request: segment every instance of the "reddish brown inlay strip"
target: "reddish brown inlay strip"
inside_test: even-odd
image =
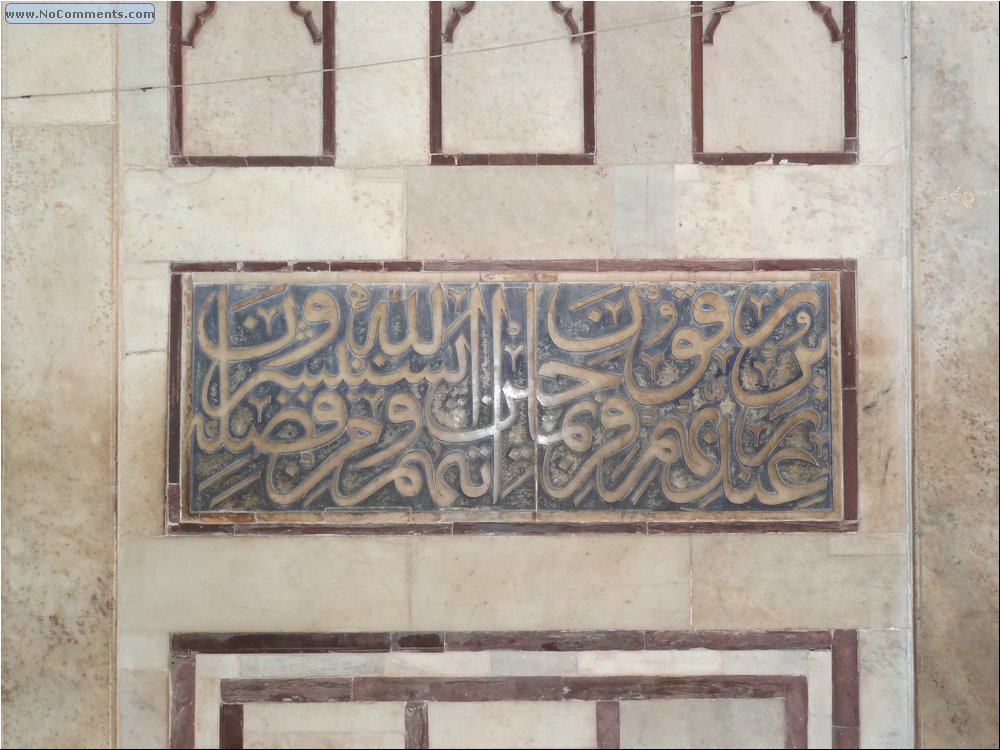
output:
[[[391,646],[391,651],[443,652],[445,648],[443,635],[439,633],[396,633],[392,635]]]
[[[174,634],[171,639],[172,652],[181,654],[196,653],[216,654],[225,653],[316,653],[339,652],[386,652],[390,650],[390,633],[295,633],[196,633]]]
[[[702,36],[703,22],[702,16],[703,10],[703,2],[697,0],[691,3],[691,24],[690,39],[691,63],[692,132],[692,151],[696,156],[704,151],[704,106],[703,40]]]
[[[405,705],[404,722],[405,749],[418,749],[429,748],[429,738],[428,711],[426,702],[410,702]]]
[[[429,13],[429,124],[430,152],[432,156],[431,164],[435,164],[433,156],[442,152],[442,3],[438,0],[433,0],[428,3]]]
[[[843,4],[844,83],[844,125],[845,141],[844,150],[858,154],[858,102],[857,89],[856,16],[857,9],[856,2],[845,2]]]
[[[195,741],[195,722],[194,709],[196,682],[196,664],[194,655],[172,653],[170,661],[170,719],[169,730],[170,748],[193,748]]]
[[[559,651],[563,652],[580,651],[623,650],[628,651],[643,650],[646,644],[645,633],[641,631],[485,631],[481,632],[461,632],[445,634],[445,649],[449,651],[519,650],[526,651]]]
[[[830,650],[832,641],[830,631],[652,631],[645,634],[646,648],[652,650],[703,648],[717,650]]]
[[[620,703],[616,701],[599,701],[596,705],[596,724],[597,748],[616,750],[620,747]]]
[[[808,748],[808,682],[806,676],[787,677],[784,695],[785,743],[785,748]]]
[[[231,705],[224,703],[220,707],[220,727],[219,746],[221,750],[241,749],[244,745],[243,729],[244,725],[244,707],[240,704]]]
[[[859,681],[858,636],[855,630],[835,630],[833,634],[831,655],[832,665],[832,690],[835,697],[832,715],[835,748],[859,748],[860,707],[859,702]]]
[[[265,703],[277,702],[286,703],[303,703],[348,702],[352,700],[352,678],[339,678],[319,679],[315,678],[291,679],[266,679],[227,679],[221,681],[221,699],[224,704]]]
[[[175,485],[179,484],[180,466],[180,419],[181,381],[182,298],[182,278],[178,275],[173,275],[170,280],[170,305],[168,339],[168,354],[169,360],[167,416],[168,428],[167,465],[167,483]]]
[[[170,3],[169,21],[170,25],[169,75],[170,93],[170,151],[172,156],[183,154],[183,109],[182,80],[183,52],[182,29],[182,4],[178,0]]]

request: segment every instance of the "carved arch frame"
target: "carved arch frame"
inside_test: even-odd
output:
[[[708,11],[703,0],[693,0],[691,4],[691,36],[692,155],[695,163],[714,165],[747,165],[761,163],[777,165],[783,162],[812,165],[857,164],[859,156],[858,121],[856,30],[856,1],[845,0],[843,4],[843,21],[839,39],[835,32],[836,24],[830,15],[830,9],[821,2],[809,2],[810,7],[830,32],[831,42],[843,44],[843,96],[844,138],[842,151],[792,152],[705,152],[704,147],[704,72],[703,45],[712,44],[714,32],[724,16],[736,3],[728,2]]]
[[[430,165],[457,166],[591,165],[595,163],[595,59],[596,37],[595,33],[596,3],[592,0],[582,2],[582,16],[583,28],[579,29],[566,8],[560,2],[550,3],[553,11],[562,17],[570,32],[572,41],[581,43],[583,72],[583,152],[576,153],[447,153],[443,146],[443,115],[442,58],[444,41],[451,41],[451,37],[462,18],[474,9],[475,3],[469,2],[454,11],[447,24],[443,24],[443,3],[439,0],[430,0],[429,5],[429,70],[430,100],[429,107]]]
[[[317,25],[310,12],[301,8],[298,2],[289,2],[289,13],[301,19],[313,43],[322,46],[322,153],[312,155],[231,155],[209,156],[186,153],[184,141],[184,82],[183,47],[194,47],[198,32],[214,16],[216,2],[207,2],[186,34],[183,26],[182,3],[176,0],[170,2],[169,23],[169,82],[170,166],[214,166],[219,167],[260,166],[333,166],[335,161],[335,27],[336,2],[322,1],[321,23]]]

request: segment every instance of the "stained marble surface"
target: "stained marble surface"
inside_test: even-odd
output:
[[[115,508],[113,463],[115,314],[113,306],[112,185],[113,126],[105,125],[9,127],[4,130],[3,365],[3,746],[106,746],[110,740],[115,619]]]
[[[998,391],[998,165],[997,100],[999,11],[995,4],[916,4],[912,6],[914,337],[915,356],[914,487],[916,547],[916,670],[918,741],[925,746],[996,746],[1000,739],[998,724],[998,460],[997,397]],[[961,295],[941,295],[944,282],[963,290]]]

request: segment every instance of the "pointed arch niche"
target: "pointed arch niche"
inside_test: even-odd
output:
[[[858,155],[858,124],[856,70],[855,2],[775,2],[751,4],[728,2],[691,2],[693,156],[696,162],[711,164],[796,163],[817,164],[856,164]]]
[[[430,147],[432,164],[447,165],[490,164],[592,164],[594,159],[594,2],[430,2]]]
[[[305,166],[333,164],[334,155],[334,34],[335,2],[171,2],[170,15],[171,163],[176,166]]]

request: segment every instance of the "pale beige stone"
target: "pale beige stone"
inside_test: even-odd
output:
[[[118,746],[128,748],[163,748],[168,746],[168,724],[167,720],[169,697],[168,672],[164,670],[144,669],[123,669],[118,672],[117,696],[119,701],[118,710]]]
[[[596,651],[580,652],[577,657],[579,674],[587,675],[695,675],[718,674],[723,672],[722,652],[704,649],[685,650],[641,651]]]
[[[617,166],[615,170],[615,248],[617,256],[625,258],[674,258],[673,166]]]
[[[119,147],[123,163],[130,167],[163,168],[168,167],[170,150],[169,133],[169,101],[167,91],[159,89],[151,89],[146,91],[123,91],[119,98]]]
[[[168,78],[169,52],[169,2],[154,3],[157,22],[151,25],[123,25],[118,28],[118,78],[121,89],[118,100],[119,151],[123,165],[161,168],[167,166],[170,152],[169,132],[170,128]]]
[[[891,367],[900,362],[908,353],[908,322],[905,314],[908,304],[905,272],[903,259],[861,258],[857,264],[857,300],[858,354],[861,367]]]
[[[317,748],[405,748],[403,735],[394,733],[368,732],[364,731],[344,733],[312,732],[290,730],[279,732],[260,731],[244,737],[244,748],[259,748],[263,750],[303,750]]]
[[[715,31],[713,44],[703,46],[704,151],[709,152],[842,151],[844,138],[843,89],[843,43],[831,43],[830,34],[823,22],[805,3],[767,3],[748,7],[738,7],[726,14]]]
[[[336,144],[337,163],[340,167],[397,164],[427,163],[429,144],[429,79],[427,53],[428,15],[426,7],[419,3],[379,2],[359,3],[344,3],[337,7],[336,30],[336,55],[337,59]]]
[[[196,659],[196,673],[199,678],[208,678],[219,679],[238,676],[240,669],[240,657],[236,654],[197,654]]]
[[[402,182],[382,178],[369,179],[346,170],[323,168],[179,168],[162,171],[127,170],[123,180],[122,252],[127,260],[159,261],[178,260],[291,260],[361,258],[392,259],[402,256],[404,223]]]
[[[114,538],[113,445],[115,320],[112,304],[112,180],[113,128],[101,125],[6,128],[3,136],[3,193],[4,197],[2,353],[3,367],[3,626],[4,746],[88,746],[108,744],[112,731],[112,689],[114,634]]]
[[[886,555],[874,548],[867,554],[832,554],[829,550],[830,537],[822,534],[768,534],[764,535],[697,535],[693,536],[693,626],[697,629],[903,627],[908,621],[908,565],[905,555]]]
[[[911,669],[912,659],[910,630],[877,631],[861,630],[859,635],[861,747],[906,748],[914,747],[911,697],[913,688]]]
[[[687,536],[643,537],[609,536],[532,538],[528,537],[414,538],[411,583],[412,628],[419,629],[490,629],[687,628],[689,623],[689,549]]]
[[[491,674],[491,663],[490,652],[476,652],[425,653],[403,652],[393,652],[385,655],[385,674],[392,676],[484,676]]]
[[[122,538],[121,540],[120,620],[123,628],[133,632],[168,631],[334,631],[407,629],[408,625],[407,578],[407,538],[368,538],[323,537],[305,538]]]
[[[998,308],[997,238],[1000,231],[998,96],[997,38],[1000,33],[1000,6],[990,3],[916,3],[908,7],[911,19],[911,140],[913,200],[914,412],[913,493],[915,536],[918,541],[915,579],[917,743],[921,747],[1000,746],[999,679],[997,644],[1000,571],[998,564],[998,453]]]
[[[120,632],[118,636],[117,653],[117,660],[119,669],[138,670],[165,670],[169,668],[169,636],[165,633],[142,633]]]
[[[2,627],[3,747],[108,747],[113,732],[111,699],[113,631],[109,626],[107,615],[75,617],[58,614],[42,615],[21,615],[4,606]],[[5,542],[12,530],[5,517]]]
[[[125,353],[156,351],[166,351],[168,338],[170,270],[168,263],[129,263],[124,270],[122,284],[122,301],[121,306],[123,349]]]
[[[791,675],[806,674],[808,670],[808,652],[802,651],[748,650],[722,652],[722,672],[726,674],[781,675]]]
[[[244,748],[404,748],[404,703],[382,703],[324,703],[306,704],[258,703],[245,705],[244,713]]]
[[[629,748],[772,748],[784,747],[784,719],[783,702],[779,699],[679,699],[675,700],[624,701],[620,705],[621,746]]]
[[[5,126],[47,124],[110,123],[114,121],[115,53],[115,26],[104,24],[81,25],[13,24],[5,22],[2,29],[3,67],[3,118]],[[6,98],[26,96],[32,98]]]
[[[122,362],[122,394],[119,419],[119,520],[120,532],[125,535],[161,535],[164,529],[166,470],[166,423],[168,358],[166,352],[150,352],[142,354],[125,355]]]
[[[574,674],[577,670],[577,654],[570,652],[495,651],[494,651],[491,654],[491,670],[494,675],[502,675],[537,676]]]
[[[904,203],[902,169],[894,166],[865,166],[818,168],[814,166],[791,166],[720,167],[679,165],[675,169],[674,192],[678,256],[689,258],[781,258],[900,257],[903,252]]]
[[[907,111],[906,96],[908,85],[906,78],[906,33],[907,21],[905,4],[868,2],[857,4],[858,105],[860,162],[864,164],[879,163],[901,163],[904,157],[904,119]]]
[[[828,542],[829,553],[833,556],[879,556],[902,557],[907,555],[909,539],[907,535],[898,533],[865,533],[848,535],[830,535]]]
[[[214,156],[298,156],[319,155],[322,151],[322,46],[314,43],[302,19],[293,13],[286,3],[264,2],[248,4],[222,3],[202,27],[193,46],[183,48],[184,92],[184,152],[189,155]],[[304,2],[303,7],[313,13],[313,21],[322,31],[322,19],[318,4]],[[190,14],[184,25],[186,35],[192,19]]]
[[[442,53],[442,142],[446,153],[579,153],[583,151],[583,46],[571,41],[571,33],[560,16],[545,2],[479,3],[456,27],[452,43],[444,42]],[[581,3],[566,3],[564,7],[572,8],[578,27],[583,28]],[[447,24],[452,2],[444,5],[443,23]]]
[[[384,673],[384,655],[376,653],[316,653],[312,654],[239,654],[239,676],[246,678],[260,678],[264,677],[289,678],[332,677],[363,675],[375,675]]]
[[[596,70],[596,124],[597,158],[600,164],[659,164],[691,162],[690,25],[687,20],[690,4],[682,2],[599,2],[596,9],[597,39]]]
[[[195,746],[201,748],[217,748],[219,744],[220,713],[219,708],[221,701],[221,686],[218,678],[211,677],[196,679],[194,715]]]
[[[412,258],[533,259],[610,257],[613,246],[614,194],[613,178],[606,169],[586,167],[470,167],[456,168],[429,167],[407,169],[407,255]]]
[[[908,305],[903,261],[896,259],[866,259],[859,260],[857,271],[858,409],[859,514],[864,531],[903,531],[906,527],[907,488],[906,483],[906,462],[908,453],[903,437],[909,429],[908,417],[904,406],[908,398],[908,355],[909,327],[905,315]]]
[[[428,703],[428,718],[430,746],[442,748],[457,747],[495,748],[584,748],[596,746],[596,725],[594,703],[572,701],[562,702],[501,702]]]
[[[808,654],[808,748],[832,748],[832,673],[831,656],[829,651],[815,651]]]

